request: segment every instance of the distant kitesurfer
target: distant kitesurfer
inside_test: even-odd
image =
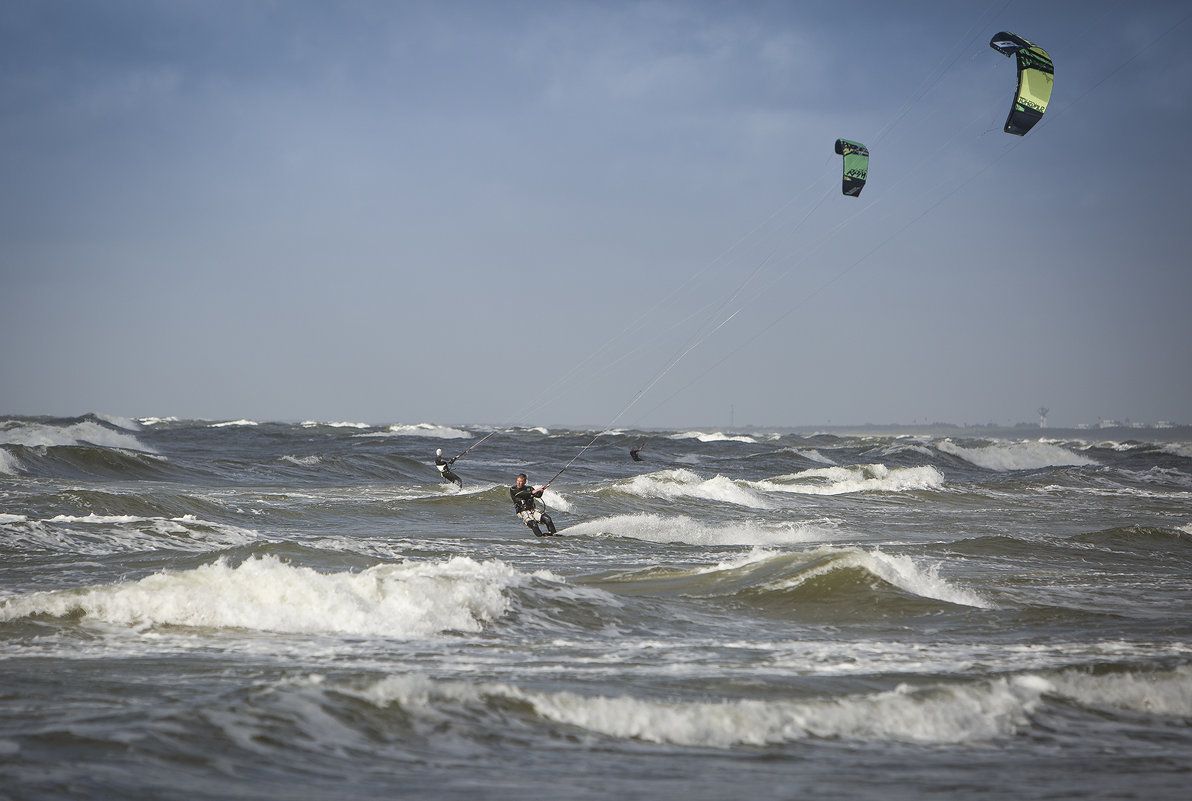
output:
[[[435,463],[443,479],[456,484],[461,490],[463,487],[463,483],[459,476],[450,469],[450,465],[455,461],[457,457],[453,457],[448,460],[443,458],[441,448],[436,450],[436,456]]]
[[[515,507],[515,511],[521,519],[538,537],[556,534],[556,528],[550,516],[536,507],[535,498],[540,498],[545,490],[545,486],[535,489],[526,486],[527,478],[526,474],[522,473],[517,475],[515,485],[510,488],[510,495]],[[545,524],[547,528],[547,534],[542,533],[539,523]]]
[[[639,445],[630,449],[629,452],[630,455],[634,461],[643,461],[639,454],[644,446]]]

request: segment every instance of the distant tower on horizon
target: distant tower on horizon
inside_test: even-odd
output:
[[[1045,407],[1040,407],[1038,411],[1040,418],[1040,428],[1047,428],[1047,416],[1049,412],[1049,408]]]

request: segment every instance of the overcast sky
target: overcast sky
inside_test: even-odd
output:
[[[1192,7],[1180,1],[661,2],[443,2],[146,2],[0,2],[0,414],[167,416],[230,419],[667,427],[1033,422],[1044,405],[1055,427],[1108,419],[1192,423],[1192,259],[1187,256]],[[1043,46],[1057,64],[1054,96],[1043,121],[1024,138],[1002,133],[1016,83],[1015,64],[987,45],[1003,29]],[[836,137],[865,142],[872,152],[869,181],[860,199],[842,196]]]

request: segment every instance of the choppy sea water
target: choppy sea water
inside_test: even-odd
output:
[[[856,798],[1184,798],[1192,778],[1192,442],[1070,436],[860,435],[695,431],[619,431],[600,436],[544,493],[561,536],[537,539],[514,517],[507,488],[519,471],[544,484],[591,442],[597,431],[511,429],[464,426],[130,420],[88,417],[0,419],[0,798],[312,799],[317,798]],[[453,456],[475,445],[455,466],[464,489],[441,482],[432,464],[436,447]]]

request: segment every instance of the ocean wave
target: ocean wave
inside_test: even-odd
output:
[[[772,506],[764,497],[748,488],[747,482],[737,481],[720,475],[706,479],[692,471],[680,468],[639,475],[615,485],[616,490],[635,496],[668,500],[697,499],[726,503],[749,508],[766,509]]]
[[[837,462],[821,453],[815,449],[796,449],[791,451],[796,455],[807,460],[827,465],[836,465]]]
[[[154,449],[145,446],[129,430],[115,430],[98,422],[86,420],[61,424],[9,420],[0,423],[0,445],[14,445],[32,448],[46,448],[88,445],[103,448],[121,449],[145,453],[155,453]]]
[[[510,684],[434,681],[422,676],[390,676],[365,687],[345,691],[381,708],[396,706],[415,718],[438,718],[461,705],[476,714],[497,716],[513,704],[526,707],[537,720],[611,738],[688,747],[727,749],[742,746],[765,746],[819,739],[937,744],[981,743],[1008,737],[1029,726],[1030,714],[1041,704],[1041,696],[1052,685],[1034,676],[1023,676],[964,685],[935,684],[922,687],[903,685],[891,691],[860,695],[802,699],[722,699],[703,701],[640,698],[629,696],[590,696],[568,691],[527,690]]]
[[[136,420],[124,417],[105,414],[97,413],[92,416],[102,421],[119,428],[132,431],[140,430],[141,426]]]
[[[146,417],[136,418],[141,425],[154,426],[167,423],[174,423],[179,422],[179,418],[174,416],[169,416],[165,417]]]
[[[384,709],[397,708],[414,720],[429,724],[462,714],[474,722],[490,720],[493,728],[507,729],[510,715],[525,714],[530,724],[547,724],[608,738],[683,747],[723,749],[773,746],[817,740],[925,745],[988,745],[1029,732],[1045,709],[1059,698],[1095,716],[1102,709],[1181,719],[1192,715],[1192,671],[1183,666],[1149,673],[1121,672],[1098,675],[1072,670],[1041,674],[1031,673],[961,682],[904,683],[886,691],[800,698],[720,698],[701,700],[582,694],[577,692],[528,689],[504,682],[438,681],[422,675],[392,675],[363,686],[331,687],[320,677],[317,684]]]
[[[818,468],[745,484],[763,491],[825,495],[834,495],[864,492],[899,492],[921,490],[939,489],[944,483],[944,475],[934,466],[890,468],[880,464],[870,464],[845,467]]]
[[[821,562],[801,568],[796,575],[768,581],[764,586],[765,590],[784,592],[805,585],[833,572],[858,569],[868,576],[875,577],[911,595],[968,607],[989,609],[994,606],[976,593],[953,584],[938,574],[942,563],[936,562],[923,566],[907,555],[889,555],[876,548],[867,551],[850,547],[846,548],[825,548],[810,555],[828,557]]]
[[[1098,465],[1097,461],[1084,455],[1076,453],[1056,443],[1042,440],[1034,441],[1008,442],[976,447],[961,446],[950,439],[945,439],[936,444],[940,451],[957,457],[981,468],[997,471],[1030,470],[1052,467]]]
[[[1184,664],[1170,670],[1142,671],[1123,669],[1100,670],[1078,669],[1065,670],[1050,678],[1051,693],[1093,710],[1120,711],[1185,719],[1192,719],[1192,666]]]
[[[0,475],[16,476],[22,472],[22,468],[20,460],[13,454],[4,448],[0,447]]]
[[[131,515],[105,515],[92,513],[83,516],[62,514],[43,520],[34,520],[22,515],[0,517],[6,548],[24,552],[42,551],[57,552],[66,551],[93,556],[164,549],[201,552],[258,542],[261,538],[255,531],[207,521],[190,514],[172,518]]]
[[[1161,452],[1177,456],[1183,458],[1192,459],[1192,443],[1165,443],[1160,448]]]
[[[356,422],[333,422],[311,421],[304,421],[299,425],[303,428],[330,427],[328,428],[344,428],[365,429],[373,427],[369,424]]]
[[[209,426],[211,428],[240,427],[251,427],[260,426],[259,422],[247,419],[236,420],[210,423]]]
[[[713,432],[709,433],[697,431],[687,431],[689,432],[676,433],[668,435],[668,439],[678,440],[687,439],[695,439],[701,442],[707,443],[714,442],[739,442],[743,443],[756,444],[757,440],[751,436],[728,434],[721,432]]]
[[[164,625],[286,633],[418,638],[454,632],[475,632],[506,613],[510,604],[505,590],[528,582],[532,577],[497,560],[478,562],[463,556],[443,562],[414,562],[379,565],[359,572],[322,573],[265,555],[233,565],[223,558],[195,569],[157,573],[138,581],[78,589],[50,591],[13,596],[0,600],[0,620],[15,620],[36,615],[82,618],[142,630]]]
[[[323,462],[323,457],[319,455],[310,455],[300,457],[292,455],[285,455],[278,460],[301,466],[312,466],[317,465]]]
[[[940,576],[941,561],[924,564],[904,555],[890,555],[878,549],[866,550],[850,546],[823,545],[812,550],[795,552],[770,550],[757,546],[748,554],[708,566],[692,568],[671,568],[655,566],[641,570],[624,572],[598,579],[622,587],[642,585],[662,594],[678,593],[703,598],[731,597],[797,616],[820,615],[824,611],[837,618],[861,614],[873,616],[875,605],[890,613],[914,612],[914,608],[893,608],[897,600],[934,601],[974,608],[991,609],[993,605],[977,594]],[[800,532],[804,542],[823,531],[811,526]]]
[[[385,430],[362,435],[367,437],[386,436],[416,436],[443,439],[456,439],[469,438],[474,436],[466,430],[428,423],[420,423],[418,424],[395,424],[388,426]]]
[[[771,523],[746,522],[729,524],[712,524],[686,516],[667,516],[645,513],[600,518],[571,526],[566,529],[567,535],[618,536],[665,544],[677,542],[696,545],[787,545],[821,541],[837,535],[834,525],[826,521]]]

